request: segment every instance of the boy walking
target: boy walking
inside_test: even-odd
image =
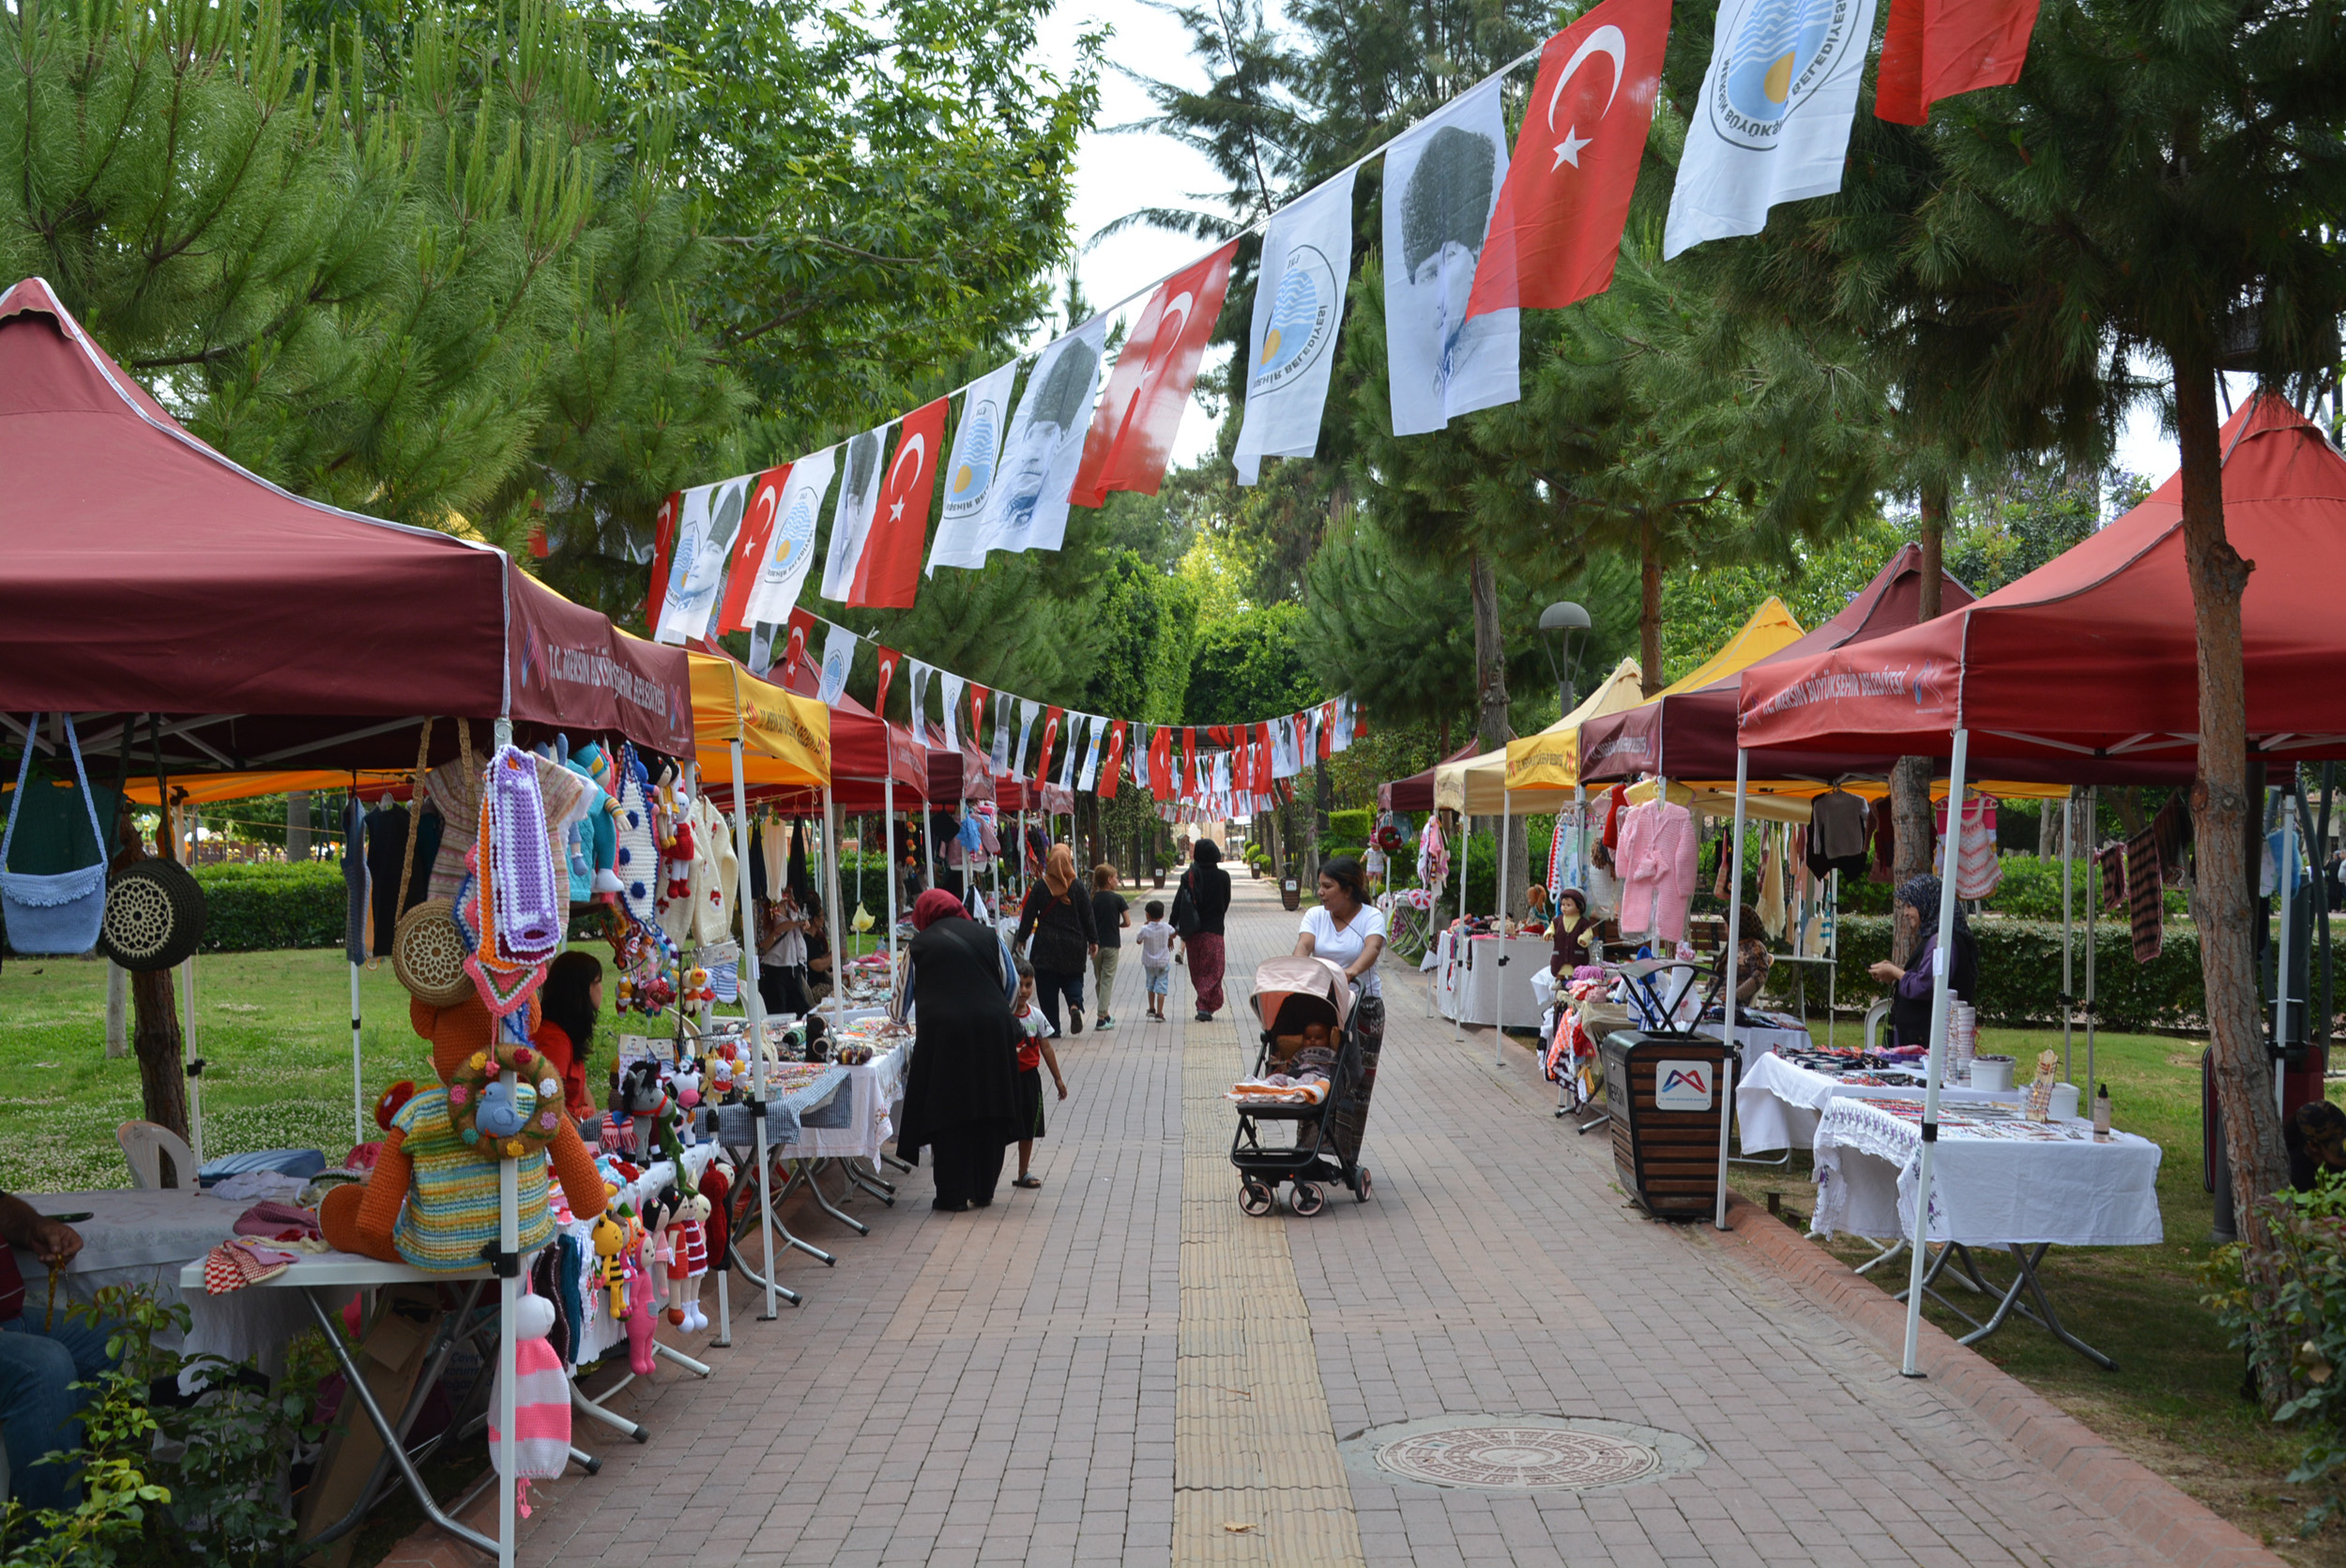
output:
[[[1145,978],[1149,1017],[1154,1021],[1165,1021],[1165,999],[1169,993],[1174,929],[1165,920],[1165,905],[1161,901],[1150,900],[1145,906],[1146,922],[1135,932],[1135,944],[1140,953]]]
[[[1046,1063],[1056,1083],[1059,1100],[1065,1101],[1069,1092],[1050,1039],[1056,1032],[1047,1017],[1034,1005],[1035,977],[1029,961],[1020,954],[1013,959],[1020,983],[1012,1007],[1019,1031],[1016,1058],[1020,1125],[1028,1133],[1018,1140],[1018,1172],[1012,1185],[1023,1189],[1038,1189],[1044,1184],[1029,1173],[1034,1141],[1045,1134],[1040,1068]]]
[[[1120,930],[1130,928],[1129,904],[1116,889],[1118,878],[1113,866],[1104,862],[1093,868],[1093,923],[1098,941],[1092,955],[1098,1012],[1095,1027],[1102,1031],[1112,1029],[1111,997],[1121,946]]]

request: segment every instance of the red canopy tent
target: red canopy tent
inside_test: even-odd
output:
[[[2053,776],[2078,783],[2186,780],[2194,773],[2198,723],[2197,637],[2183,549],[2180,475],[2088,540],[2020,580],[1924,625],[1799,660],[1767,660],[1742,676],[1739,734],[1756,775],[1775,776],[1778,751],[1880,760],[1908,754],[1947,756],[1955,731],[1968,730],[1970,757],[2006,772],[2016,761],[2045,764]],[[2243,404],[2223,428],[2226,534],[2253,570],[2242,602],[2247,728],[2253,752],[2280,761],[2346,756],[2346,685],[2337,678],[2346,644],[2338,628],[2337,592],[2346,578],[2346,461],[2283,399],[2262,393]]]
[[[883,721],[844,692],[831,706],[832,798],[842,811],[853,814],[885,810],[885,782],[892,772],[896,808],[912,811],[933,797],[929,765],[919,744],[906,728]],[[787,682],[776,681],[800,695],[815,695],[819,692],[818,673],[813,661],[802,661]],[[810,811],[819,811],[819,795],[802,790],[780,792],[760,797]]]
[[[1591,784],[1634,779],[1645,773],[1662,773],[1673,779],[1716,780],[1733,776],[1736,765],[1736,708],[1744,669],[1705,685],[1592,719],[1581,725],[1579,743],[1582,778]],[[1847,606],[1816,629],[1746,668],[1752,670],[1809,659],[1837,648],[1863,644],[1914,626],[1923,578],[1920,546],[1910,542],[1900,548]],[[1786,754],[1770,756],[1768,778],[1802,777],[1847,770],[1845,760],[1825,752],[1810,758]],[[1942,571],[1942,613],[1958,609],[1973,601],[1969,589]]]
[[[504,551],[435,531],[388,523],[301,498],[243,469],[189,434],[91,339],[36,278],[0,296],[0,709],[169,715],[165,766],[185,772],[311,767],[412,767],[420,717],[509,718],[522,730],[617,733],[669,755],[692,754],[691,680],[685,653],[623,636],[602,615],[571,603],[519,571]],[[434,756],[456,754],[454,725],[434,729]],[[103,747],[109,734],[84,726],[84,741]]]
[[[1379,810],[1417,814],[1430,813],[1434,807],[1436,768],[1430,768],[1422,772],[1379,785],[1378,799]],[[1437,768],[1467,760],[1480,754],[1479,741],[1470,741],[1438,763]]]

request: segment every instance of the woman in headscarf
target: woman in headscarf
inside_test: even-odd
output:
[[[1195,928],[1184,935],[1186,962],[1196,996],[1196,1021],[1209,1022],[1224,1004],[1225,920],[1231,897],[1230,875],[1220,868],[1221,849],[1212,840],[1201,838],[1195,846],[1193,863],[1181,881],[1188,895]]]
[[[586,1066],[591,1048],[595,1022],[602,1001],[602,966],[591,953],[574,949],[557,955],[551,963],[540,993],[541,1019],[531,1042],[555,1068],[562,1083],[566,1112],[575,1120],[586,1120],[596,1109],[586,1090]]]
[[[1897,890],[1895,903],[1916,910],[1917,931],[1908,964],[1903,967],[1886,959],[1870,966],[1871,976],[1892,989],[1890,1020],[1897,1042],[1904,1045],[1927,1045],[1929,1042],[1934,954],[1938,947],[1942,886],[1940,877],[1927,874],[1911,878]],[[1958,904],[1949,959],[1950,992],[1955,998],[1975,1004],[1978,955],[1977,944]]]
[[[1013,939],[1013,948],[1025,948],[1035,975],[1038,998],[1055,1032],[1082,1033],[1083,972],[1098,950],[1092,901],[1087,890],[1078,887],[1072,849],[1066,845],[1054,845],[1048,853],[1042,880],[1029,885]],[[1068,1007],[1068,1021],[1062,1025],[1060,1006],[1062,997]]]
[[[996,932],[968,919],[961,902],[941,889],[924,891],[913,906],[909,983],[916,1043],[906,1080],[897,1141],[897,1157],[916,1165],[922,1147],[932,1149],[937,1210],[945,1213],[989,1206],[993,1200],[1007,1146],[1022,1134],[1015,1055],[1019,1032],[1009,1005],[1016,985],[1007,954]]]

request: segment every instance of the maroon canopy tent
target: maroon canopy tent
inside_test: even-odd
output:
[[[1948,755],[1954,732],[1967,730],[1972,770],[2035,762],[2050,776],[2079,783],[2187,780],[2194,771],[2199,720],[2196,621],[2184,557],[2179,474],[2130,511],[2038,571],[1932,622],[1802,660],[1766,660],[1742,674],[1739,731],[1755,776],[1777,776],[1777,751],[1881,760],[1902,754]],[[2346,756],[2346,633],[2340,632],[2336,595],[2346,579],[2346,461],[2283,399],[2261,393],[2240,407],[2224,427],[2222,480],[2227,537],[2253,567],[2242,605],[2247,729],[2252,752],[2279,761]]]
[[[176,770],[413,766],[418,722],[425,715],[513,720],[518,729],[613,733],[670,755],[693,754],[690,671],[684,652],[625,636],[602,615],[571,603],[520,571],[503,551],[431,530],[387,523],[299,497],[241,468],[188,433],[89,338],[37,278],[0,293],[0,709],[168,715],[166,766]],[[434,729],[434,757],[456,754],[453,724]],[[84,740],[103,745],[107,732],[84,726]]]
[[[1377,793],[1379,810],[1417,814],[1430,813],[1434,807],[1436,768],[1467,760],[1480,754],[1478,741],[1470,741],[1432,768],[1403,779],[1380,784]]]
[[[1592,719],[1580,726],[1581,778],[1590,784],[1609,784],[1658,772],[1674,779],[1716,780],[1733,777],[1736,767],[1736,708],[1742,682],[1748,670],[1805,660],[1914,627],[1922,583],[1922,549],[1912,542],[1901,547],[1848,605],[1816,629],[1750,666],[1704,686]],[[1809,757],[1772,754],[1765,776],[1771,779],[1827,775],[1846,769],[1846,760],[1823,752]],[[1973,602],[1971,591],[1942,571],[1942,614]]]

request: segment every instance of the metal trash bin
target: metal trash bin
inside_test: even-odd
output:
[[[1622,1185],[1650,1215],[1658,1219],[1688,1219],[1712,1215],[1716,1202],[1720,1122],[1728,1104],[1722,1081],[1726,1050],[1723,1042],[1709,1035],[1622,1030],[1608,1034],[1599,1045],[1604,1071],[1603,1095],[1609,1115],[1616,1167]]]

